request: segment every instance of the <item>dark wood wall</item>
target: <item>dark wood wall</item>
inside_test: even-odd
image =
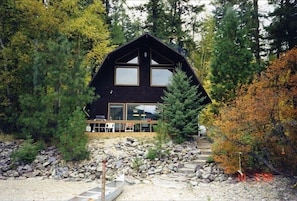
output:
[[[91,120],[92,119],[99,114],[107,116],[108,110],[108,103],[154,103],[161,102],[161,97],[166,87],[150,87],[150,50],[153,50],[174,62],[173,67],[176,67],[180,62],[182,65],[182,70],[185,71],[188,76],[192,76],[193,85],[199,85],[199,81],[193,73],[193,71],[186,60],[182,56],[151,36],[144,36],[120,48],[109,54],[93,79],[90,86],[95,88],[95,93],[101,97],[88,106]],[[119,58],[135,49],[139,49],[139,86],[114,86],[114,76],[116,63],[115,61]],[[201,85],[198,90],[201,91],[207,95],[207,94]],[[209,103],[211,99],[206,99],[205,104]],[[144,56],[144,52],[148,53],[146,59]]]

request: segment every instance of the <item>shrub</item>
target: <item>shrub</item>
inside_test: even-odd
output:
[[[157,135],[156,137],[157,141],[157,146],[162,146],[162,144],[166,142],[166,141],[170,139],[169,138],[167,126],[163,121],[159,120],[157,126],[155,127]]]
[[[60,128],[59,131],[59,136],[57,136],[59,142],[58,146],[59,150],[62,154],[65,161],[77,161],[87,159],[89,156],[89,152],[87,149],[87,145],[88,139],[84,132],[85,130],[85,125],[86,127],[84,115],[80,109],[76,109],[68,120],[65,126]]]
[[[34,161],[39,152],[40,151],[44,148],[44,144],[41,142],[39,142],[33,143],[33,139],[29,138],[25,141],[24,141],[19,149],[13,152],[12,153],[11,158],[12,156],[13,161],[22,163],[27,164],[28,164]]]
[[[165,149],[164,151],[162,147],[163,146],[158,146],[154,148],[149,148],[148,151],[148,153],[146,157],[151,160],[153,160],[157,158],[162,158],[166,157],[169,153],[169,150]]]
[[[155,145],[157,147],[153,148],[150,148],[148,151],[147,158],[151,160],[153,160],[156,158],[161,158],[168,154],[168,150],[163,150],[162,146],[169,138],[167,126],[163,121],[159,120],[158,123],[158,124],[155,128],[157,133]]]
[[[215,145],[212,150],[213,155],[216,162],[220,163],[227,173],[235,173],[239,167],[239,160],[244,171],[261,171],[266,172],[268,168],[269,171],[280,174],[297,175],[297,125],[296,121],[297,117],[297,48],[289,51],[254,79],[252,83],[239,89],[237,93],[237,97],[233,103],[221,108],[220,113],[215,123],[218,129],[214,135]],[[239,153],[242,153],[239,158]]]
[[[132,161],[132,168],[136,170],[137,171],[139,171],[141,165],[142,166],[143,165],[143,161],[139,158],[134,158]]]
[[[153,160],[159,156],[161,151],[159,149],[155,148],[149,148],[147,156],[148,159]]]

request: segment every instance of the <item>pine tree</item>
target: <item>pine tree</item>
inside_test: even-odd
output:
[[[148,14],[145,24],[146,24],[146,28],[151,34],[160,39],[166,39],[169,37],[168,32],[168,19],[165,12],[165,5],[163,1],[157,0],[151,0],[146,4],[144,6]]]
[[[202,110],[203,106],[201,104],[205,97],[202,97],[200,93],[197,92],[197,86],[191,85],[191,77],[187,77],[185,73],[180,69],[178,68],[174,74],[169,85],[167,87],[162,98],[163,102],[159,107],[160,111],[160,115],[162,119],[165,123],[168,129],[168,133],[177,143],[181,143],[192,135],[197,134],[198,128],[198,113]]]
[[[88,137],[84,134],[85,128],[85,117],[81,110],[81,108],[77,107],[74,111],[65,117],[65,126],[60,126],[58,131],[59,135],[59,142],[58,147],[63,156],[63,159],[67,161],[77,161],[87,159],[89,155],[89,151],[88,151],[86,146],[88,142]]]
[[[215,35],[214,49],[213,58],[211,64],[211,69],[212,97],[217,101],[228,101],[232,100],[235,96],[235,91],[238,86],[242,84],[246,83],[251,80],[256,70],[255,65],[252,64],[252,53],[249,47],[249,40],[246,28],[242,27],[240,19],[235,10],[231,7],[227,8],[227,9],[225,14],[219,25]]]
[[[31,136],[36,140],[51,141],[56,138],[59,143],[60,135],[64,133],[59,131],[63,128],[74,128],[69,123],[73,124],[72,119],[73,112],[79,107],[81,108],[81,113],[83,114],[82,107],[92,100],[92,91],[88,88],[86,80],[87,74],[87,69],[82,66],[82,58],[80,54],[76,52],[73,44],[63,37],[61,37],[55,41],[49,41],[46,47],[42,50],[35,51],[34,59],[35,57],[33,76],[33,92],[20,97],[22,111],[20,116],[19,121],[24,133]],[[86,123],[78,118],[76,124],[79,125]],[[80,135],[85,135],[82,131]],[[70,129],[68,132],[72,132]]]
[[[83,77],[83,79],[90,79],[91,71],[95,73],[100,63],[104,58],[107,52],[111,50],[109,42],[109,33],[104,22],[104,8],[101,1],[78,0],[68,1],[57,1],[51,0],[49,4],[45,5],[44,1],[30,0],[5,0],[0,2],[0,103],[0,130],[11,133],[21,133],[21,128],[16,120],[24,111],[25,107],[23,104],[21,109],[20,102],[26,99],[33,101],[28,97],[38,93],[43,94],[42,88],[38,90],[37,84],[39,73],[36,62],[40,62],[37,57],[37,51],[45,52],[47,48],[47,44],[49,40],[56,41],[59,36],[63,35],[76,44],[72,47],[73,52],[82,55],[85,68],[89,70],[89,78]],[[28,109],[27,113],[30,114],[31,110],[31,106],[27,105]],[[48,63],[45,62],[41,68],[47,68]],[[38,125],[35,125],[37,131],[39,132]],[[32,102],[32,108],[35,103]]]
[[[268,39],[272,40],[271,45],[271,52],[276,54],[277,58],[279,58],[281,53],[294,48],[297,44],[297,4],[296,0],[293,1],[289,0],[271,0],[270,3],[275,5],[275,9],[270,15],[272,18],[272,23],[267,27],[268,35]]]

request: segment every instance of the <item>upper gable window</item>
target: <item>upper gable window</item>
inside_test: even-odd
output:
[[[152,65],[156,66],[154,65],[161,66],[159,65],[165,66],[163,65],[168,66],[173,66],[174,64],[174,62],[173,62],[164,56],[163,56],[156,52],[152,50],[151,53],[151,65]]]
[[[127,64],[138,65],[139,63],[139,53],[138,49],[135,50],[126,54],[117,60],[116,61],[117,64]]]

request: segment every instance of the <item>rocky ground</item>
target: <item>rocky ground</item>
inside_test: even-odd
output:
[[[224,174],[222,170],[213,163],[202,163],[201,160],[203,153],[201,145],[195,141],[185,143],[181,145],[175,145],[169,142],[162,148],[166,157],[162,157],[151,160],[147,158],[148,150],[155,147],[155,144],[150,141],[127,138],[118,138],[114,139],[94,140],[89,142],[89,149],[91,153],[91,159],[78,164],[66,164],[61,158],[55,147],[49,147],[41,152],[33,163],[28,165],[14,164],[9,156],[13,150],[19,149],[20,144],[16,142],[0,142],[0,198],[6,200],[66,200],[79,193],[99,184],[102,173],[102,162],[103,158],[107,158],[107,178],[111,180],[120,174],[125,173],[127,183],[122,194],[116,201],[127,200],[297,200],[297,191],[294,185],[296,182],[295,178],[286,178],[279,176],[274,176],[272,180],[266,181],[257,181],[252,177],[248,178],[246,182],[239,182],[234,178]],[[11,196],[16,194],[20,196]]]
[[[16,142],[0,142],[0,166],[0,179],[15,178],[20,179],[36,177],[70,180],[71,181],[93,181],[100,178],[102,174],[102,162],[105,157],[107,160],[107,179],[111,180],[120,174],[123,174],[144,179],[153,175],[160,175],[179,172],[189,166],[189,173],[192,177],[194,184],[198,178],[207,183],[214,181],[223,181],[227,179],[222,170],[213,164],[209,163],[205,163],[204,159],[201,164],[200,156],[203,155],[196,141],[189,142],[179,145],[174,144],[170,142],[166,143],[162,148],[162,153],[156,158],[152,160],[147,157],[150,149],[156,149],[156,145],[149,141],[126,138],[115,138],[117,139],[94,140],[90,141],[89,148],[91,154],[90,159],[79,163],[65,163],[61,158],[55,147],[49,147],[45,150],[41,151],[32,164],[24,164],[14,163],[10,157],[11,153],[22,145]],[[196,173],[193,171],[197,168]]]

